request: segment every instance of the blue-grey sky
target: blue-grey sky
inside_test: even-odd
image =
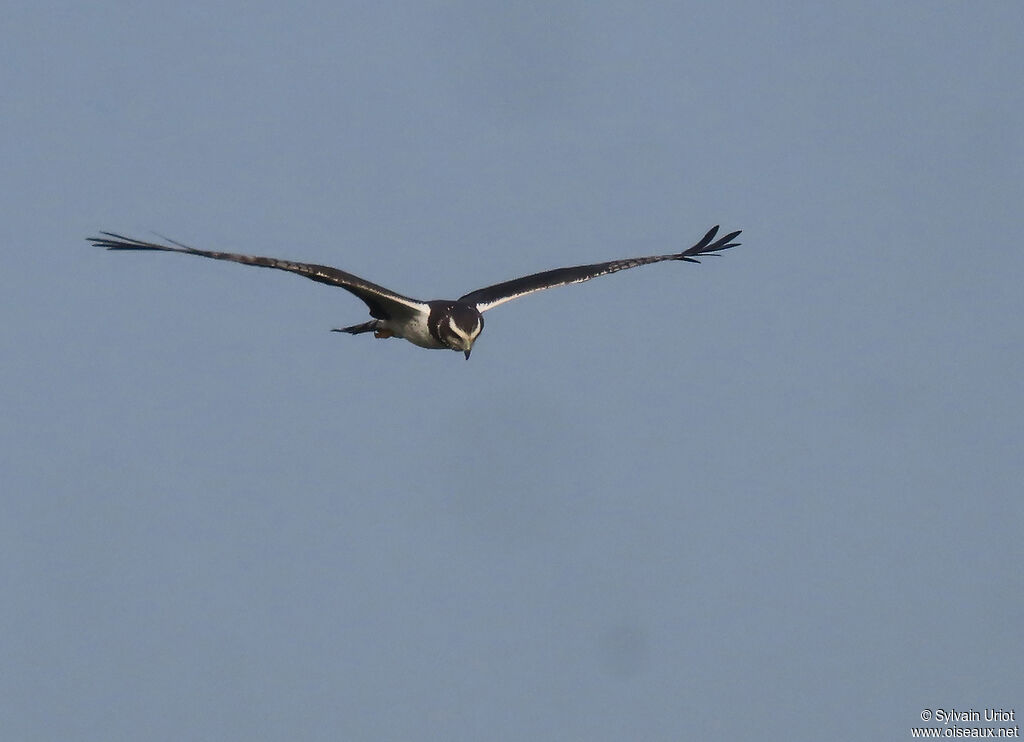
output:
[[[2,41],[0,344],[0,729],[5,740],[463,740],[900,739],[927,708],[1024,708],[1023,674],[1024,222],[1024,7],[1018,2],[717,3],[255,2],[241,3],[16,2],[5,4]],[[714,225],[743,230],[743,246],[700,265],[662,264],[539,294],[494,309],[469,363],[458,354],[327,332],[366,319],[366,307],[346,292],[281,273],[172,255],[100,252],[83,239],[100,229],[335,265],[418,298],[443,298],[542,268],[683,249]]]

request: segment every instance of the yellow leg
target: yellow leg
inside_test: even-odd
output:
[[[392,331],[384,329],[379,329],[374,331],[374,336],[379,339],[390,338],[395,334]]]

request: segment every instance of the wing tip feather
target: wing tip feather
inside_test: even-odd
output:
[[[737,230],[715,240],[721,225],[715,225],[705,234],[703,238],[690,248],[680,253],[677,259],[688,262],[701,262],[695,259],[696,256],[712,256],[724,250],[738,246],[742,243],[732,241],[741,234],[743,230]]]

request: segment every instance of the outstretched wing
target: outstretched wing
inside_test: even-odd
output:
[[[380,319],[390,319],[429,311],[429,307],[424,303],[396,293],[352,274],[333,267],[265,257],[196,249],[166,238],[170,245],[143,241],[108,232],[100,232],[102,236],[88,238],[93,245],[111,250],[156,250],[188,254],[249,265],[272,268],[295,273],[325,284],[341,287],[360,298],[369,308],[371,316]]]
[[[732,242],[742,231],[735,231],[715,241],[719,226],[714,226],[695,246],[677,254],[629,258],[600,263],[555,269],[522,277],[476,290],[461,297],[460,301],[476,305],[477,311],[484,312],[508,301],[545,289],[587,281],[597,277],[648,264],[672,260],[700,263],[696,256],[714,255],[718,252],[741,244]]]

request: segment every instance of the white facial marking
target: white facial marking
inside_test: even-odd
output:
[[[480,319],[477,318],[471,332],[467,333],[456,324],[450,316],[444,319],[447,331],[459,341],[451,344],[455,346],[457,350],[469,350],[480,331]]]

